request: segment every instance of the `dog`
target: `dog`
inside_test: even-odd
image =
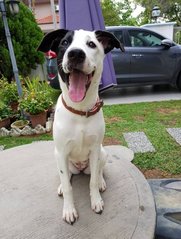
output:
[[[102,143],[105,131],[105,124],[102,109],[102,104],[98,95],[99,85],[103,68],[104,55],[111,51],[114,47],[119,48],[123,51],[125,50],[117,38],[112,34],[106,31],[99,30],[91,32],[92,31],[78,30],[72,31],[63,29],[59,29],[45,35],[37,50],[45,53],[50,50],[54,51],[57,55],[57,60],[60,85],[62,92],[57,102],[55,113],[53,128],[53,136],[55,144],[55,157],[57,161],[61,184],[58,188],[58,194],[64,196],[63,214],[63,218],[67,223],[72,224],[77,220],[78,214],[75,208],[71,184],[70,181],[72,174],[76,174],[83,172],[90,175],[90,190],[91,206],[92,210],[99,214],[103,212],[104,204],[100,193],[106,189],[106,183],[103,176],[103,168],[106,162],[107,154],[103,148]]]

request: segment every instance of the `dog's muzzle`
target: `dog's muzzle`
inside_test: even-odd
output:
[[[67,66],[69,71],[71,72],[74,69],[82,69],[84,61],[85,61],[86,57],[86,56],[83,50],[79,49],[74,49],[70,51],[69,51],[67,56],[68,58],[68,66]]]
[[[66,83],[68,88],[68,92],[70,99],[74,102],[81,102],[85,97],[91,83],[92,78],[94,75],[95,69],[90,73],[88,74],[83,71],[83,68],[86,57],[86,55],[83,50],[79,49],[72,49],[72,50],[68,52],[67,57],[68,59],[67,64],[68,65],[64,66],[66,70],[66,76],[67,81]]]

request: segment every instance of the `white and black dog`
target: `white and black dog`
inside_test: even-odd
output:
[[[60,84],[62,92],[58,100],[56,108],[53,129],[53,134],[55,145],[55,155],[57,162],[61,183],[58,189],[58,194],[64,196],[63,219],[72,225],[79,216],[75,208],[70,180],[72,174],[77,174],[82,171],[87,174],[91,173],[90,182],[90,193],[92,210],[100,214],[103,210],[104,204],[100,194],[106,189],[106,184],[103,175],[103,167],[105,163],[107,155],[102,146],[103,139],[105,130],[105,126],[102,109],[102,103],[99,99],[98,93],[99,85],[103,68],[103,64],[104,56],[115,47],[124,50],[120,43],[114,35],[108,32],[99,30],[93,32],[81,30],[72,31],[61,29],[48,33],[43,39],[37,50],[44,52],[51,50],[57,52],[57,58]]]

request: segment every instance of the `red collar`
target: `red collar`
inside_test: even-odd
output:
[[[84,116],[88,117],[93,115],[97,113],[98,111],[99,113],[99,111],[103,105],[103,101],[99,99],[98,99],[96,103],[93,107],[93,108],[87,111],[80,111],[73,108],[67,105],[64,99],[63,100],[63,95],[62,98],[62,102],[65,108],[71,112],[78,115],[83,116]]]

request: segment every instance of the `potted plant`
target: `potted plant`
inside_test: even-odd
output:
[[[24,94],[22,98],[19,101],[19,108],[24,111],[29,115],[32,126],[32,127],[36,127],[37,124],[41,124],[43,127],[46,123],[47,113],[47,111],[53,104],[50,93],[50,90],[48,85],[47,82],[40,82],[38,78],[31,79],[33,80],[27,79],[25,80],[26,90],[24,90]]]
[[[0,128],[5,127],[6,127],[6,128],[10,126],[10,118],[12,113],[11,108],[2,101],[0,101]]]

